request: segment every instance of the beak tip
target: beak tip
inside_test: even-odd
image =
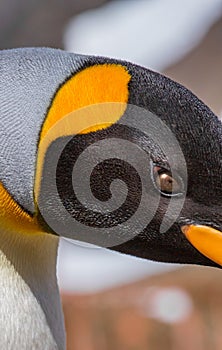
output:
[[[211,260],[218,264],[222,265],[222,232],[211,227],[202,225],[195,225],[191,224],[189,225],[185,225],[181,227],[181,230],[190,243],[202,254]]]

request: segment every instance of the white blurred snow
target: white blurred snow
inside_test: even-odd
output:
[[[82,292],[80,293],[94,292],[138,280],[144,277],[172,269],[176,269],[176,265],[157,263],[121,254],[100,248],[89,248],[80,246],[80,245],[71,243],[67,240],[62,239],[59,249],[58,264],[58,278],[61,289],[70,292]]]
[[[69,24],[64,38],[66,50],[82,53],[103,55],[125,59],[144,65],[156,70],[162,70],[180,58],[192,49],[204,36],[210,27],[220,16],[222,12],[222,0],[135,0],[127,1],[114,1],[96,10],[86,12],[73,19]],[[70,292],[92,292],[130,282],[157,273],[176,268],[177,265],[161,264],[134,258],[102,249],[93,249],[71,244],[67,241],[62,240],[59,251],[58,268],[58,276],[61,289]]]
[[[65,46],[67,50],[79,53],[99,55],[107,56],[124,59],[143,65],[147,66],[152,69],[161,71],[169,65],[175,62],[183,56],[195,46],[204,36],[214,22],[221,16],[222,10],[222,0],[135,0],[127,1],[123,0],[121,1],[113,1],[96,10],[91,10],[79,15],[68,24],[64,39]]]
[[[149,287],[143,297],[140,301],[141,307],[141,313],[145,316],[153,318],[157,320],[165,323],[172,324],[186,321],[191,315],[193,311],[193,302],[189,294],[184,290],[180,288],[176,287],[169,287],[165,288],[155,287]]]

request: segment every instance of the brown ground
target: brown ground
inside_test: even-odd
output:
[[[68,333],[68,350],[163,350],[222,350],[222,344],[222,284],[221,271],[208,268],[189,267],[159,276],[155,276],[137,283],[105,292],[87,296],[69,295],[63,295],[63,304],[65,315],[66,328]],[[188,317],[179,322],[172,324],[167,323],[147,317],[143,310],[149,306],[149,294],[154,286],[161,288],[171,287],[179,288],[188,293],[193,303],[193,308]]]

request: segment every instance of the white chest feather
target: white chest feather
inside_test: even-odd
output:
[[[37,349],[53,350],[58,348],[54,340],[42,309],[29,287],[16,271],[11,263],[7,259],[5,255],[0,250],[0,349],[8,350]]]

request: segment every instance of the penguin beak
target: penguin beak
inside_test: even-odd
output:
[[[184,225],[181,229],[184,234],[190,243],[201,253],[216,263],[222,266],[222,232],[211,227],[202,225]]]

